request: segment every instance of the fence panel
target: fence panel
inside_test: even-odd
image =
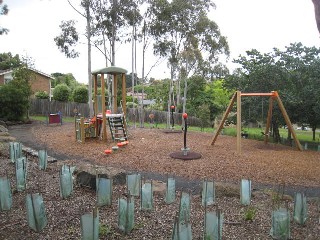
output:
[[[50,113],[56,113],[60,111],[63,116],[74,117],[74,109],[77,109],[78,113],[85,117],[89,117],[89,105],[86,103],[64,102],[55,101],[55,100],[50,101],[46,99],[30,99],[30,107],[29,111],[31,115],[46,115]],[[154,114],[154,123],[167,123],[168,112],[164,111],[153,110],[147,109],[143,109],[143,114],[141,114],[141,110],[138,110],[138,108],[127,108],[127,117],[129,121],[134,121],[139,122],[141,115],[144,119],[145,124],[150,122],[149,114]],[[195,126],[201,126],[201,120],[195,117],[189,116],[188,119],[188,125]],[[174,113],[174,119],[175,125],[182,125],[182,113]]]
[[[76,110],[83,116],[88,117],[89,115],[89,107],[87,103],[64,102],[54,101],[55,100],[50,101],[46,99],[31,99],[30,102],[30,107],[29,111],[31,115],[46,115],[50,113],[56,113],[60,111],[61,112],[63,116],[67,116],[72,117],[74,116],[74,109],[78,109]]]

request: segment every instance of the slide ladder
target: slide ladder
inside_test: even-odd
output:
[[[122,139],[128,140],[128,138],[125,123],[124,115],[122,114],[111,114],[107,117],[108,121],[110,130],[113,141],[119,141]]]

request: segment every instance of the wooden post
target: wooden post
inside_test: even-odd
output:
[[[282,102],[277,92],[275,90],[275,94],[277,102],[282,113],[289,130],[290,130],[292,135],[295,142],[296,147],[301,151],[303,150],[301,145],[292,126],[291,122],[286,111]]]
[[[122,105],[124,116],[126,116],[126,77],[124,73],[122,75]]]
[[[271,96],[269,99],[269,107],[268,112],[266,125],[265,132],[265,137],[264,139],[265,145],[268,141],[269,135],[269,131],[271,123],[272,114],[273,108],[273,98],[275,97]]]
[[[118,111],[117,110],[118,107],[117,106],[117,75],[115,72],[113,75],[113,85],[112,90],[113,94],[112,98],[113,96],[113,112],[115,115]]]
[[[225,112],[218,128],[216,132],[215,133],[214,137],[212,139],[210,144],[213,145],[214,145],[215,142],[222,129],[224,125],[224,123],[232,109],[234,103],[236,99],[237,93],[238,92],[235,92],[232,97],[226,111]]]
[[[102,112],[102,140],[106,141],[107,140],[106,123],[106,115],[105,98],[105,86],[104,75],[105,74],[101,73],[101,100],[102,108],[101,106]]]
[[[237,91],[237,153],[240,154],[241,154],[241,91]]]
[[[84,119],[82,116],[80,119],[80,129],[81,139],[81,143],[85,143],[85,132]]]
[[[94,115],[96,119],[95,124],[95,136],[98,136],[99,132],[98,134],[98,124],[97,117],[98,111],[98,107],[97,90],[97,74],[95,74],[93,75],[94,91]]]

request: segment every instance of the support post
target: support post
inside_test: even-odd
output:
[[[102,108],[101,106],[102,112],[102,140],[105,141],[107,140],[106,123],[106,115],[105,98],[105,86],[104,75],[105,74],[101,73],[101,102]]]
[[[124,116],[125,118],[126,114],[126,79],[125,74],[122,74],[122,108]]]
[[[226,111],[225,112],[219,126],[216,131],[214,136],[211,141],[210,145],[214,145],[215,142],[222,129],[224,125],[224,123],[232,109],[234,103],[236,99],[237,93],[238,92],[235,92],[231,99]]]
[[[95,136],[98,136],[99,135],[98,130],[98,124],[97,117],[98,111],[98,107],[97,90],[97,74],[95,74],[91,77],[93,77],[94,89],[94,115],[96,119],[95,124]]]
[[[289,130],[290,130],[292,135],[295,142],[296,147],[301,151],[303,150],[301,145],[292,126],[291,122],[286,111],[282,102],[277,92],[275,90],[275,94],[277,102],[282,113]]]
[[[241,91],[237,91],[237,153],[240,154],[241,154]]]
[[[112,91],[113,97],[112,95],[113,100],[112,105],[113,103],[113,111],[112,113],[116,114],[118,112],[117,109],[118,111],[117,107],[118,109],[117,104],[117,74],[115,74],[117,73],[113,74],[113,84]]]

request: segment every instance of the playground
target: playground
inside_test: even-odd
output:
[[[242,152],[240,156],[236,150],[236,138],[222,135],[217,140],[214,146],[210,145],[213,133],[187,132],[187,145],[190,150],[200,153],[202,158],[194,160],[185,160],[173,159],[168,155],[172,152],[179,151],[183,145],[183,133],[167,134],[162,129],[148,128],[143,129],[128,127],[128,137],[129,143],[118,150],[107,155],[103,152],[116,144],[111,139],[104,141],[97,139],[87,139],[85,143],[79,143],[75,140],[74,123],[68,123],[49,126],[39,121],[31,124],[11,126],[9,130],[10,134],[25,145],[37,150],[47,148],[49,155],[57,159],[58,163],[49,163],[47,171],[39,171],[35,159],[30,158],[28,182],[28,192],[41,192],[45,201],[48,218],[48,225],[40,234],[28,229],[23,210],[17,206],[24,204],[25,196],[23,192],[14,194],[14,210],[1,216],[8,220],[1,222],[2,238],[7,238],[9,233],[12,239],[21,238],[22,233],[29,239],[57,238],[59,236],[68,236],[74,239],[80,239],[80,226],[79,221],[80,215],[91,211],[95,201],[95,192],[88,188],[75,186],[73,195],[67,199],[60,199],[58,185],[59,162],[75,165],[82,163],[88,163],[124,169],[129,172],[139,172],[148,179],[175,175],[183,184],[177,188],[178,196],[180,190],[193,191],[191,211],[191,219],[193,239],[202,239],[203,217],[203,209],[199,193],[200,183],[204,178],[213,179],[217,182],[217,201],[213,208],[217,206],[224,212],[225,222],[223,229],[224,239],[267,239],[270,231],[270,218],[273,205],[271,199],[278,195],[272,195],[283,186],[292,192],[305,192],[308,197],[308,219],[305,226],[301,226],[296,223],[291,223],[291,235],[296,239],[317,239],[320,233],[319,222],[319,174],[320,169],[319,152],[311,151],[301,151],[281,145],[267,144],[261,141],[242,139]],[[125,187],[121,185],[115,185],[113,190],[115,195],[111,207],[101,207],[100,212],[100,239],[170,239],[172,230],[173,222],[178,206],[178,201],[169,205],[164,203],[164,195],[158,191],[154,193],[154,211],[139,211],[138,199],[136,205],[135,227],[129,235],[125,236],[119,232],[117,225],[117,197],[125,195],[126,191]],[[251,179],[253,192],[252,201],[249,208],[241,206],[239,202],[239,184],[242,179]],[[1,169],[13,177],[12,169],[14,165],[8,165],[7,160],[1,161]],[[289,209],[293,208],[292,197],[285,197],[289,202]],[[251,210],[257,211],[250,221]]]
[[[235,137],[220,135],[214,146],[210,145],[213,133],[193,132],[188,130],[187,137],[187,146],[193,151],[201,154],[201,158],[191,161],[174,159],[168,155],[173,152],[180,151],[183,146],[183,133],[168,134],[163,132],[163,129],[137,128],[128,127],[129,143],[107,156],[104,151],[117,145],[112,140],[109,133],[107,142],[95,138],[87,139],[85,143],[77,143],[75,139],[74,124],[70,123],[56,126],[48,126],[40,122],[35,122],[29,129],[30,135],[24,134],[26,139],[21,141],[38,149],[47,148],[50,155],[62,160],[71,160],[75,162],[88,161],[95,164],[111,166],[121,168],[127,171],[146,172],[152,172],[165,175],[166,174],[179,176],[188,179],[196,179],[200,180],[206,177],[221,181],[237,183],[243,178],[251,179],[255,183],[278,185],[283,183],[294,186],[315,187],[320,186],[319,174],[320,170],[320,153],[315,151],[301,151],[287,146],[246,139],[242,139],[242,154],[237,153]]]

